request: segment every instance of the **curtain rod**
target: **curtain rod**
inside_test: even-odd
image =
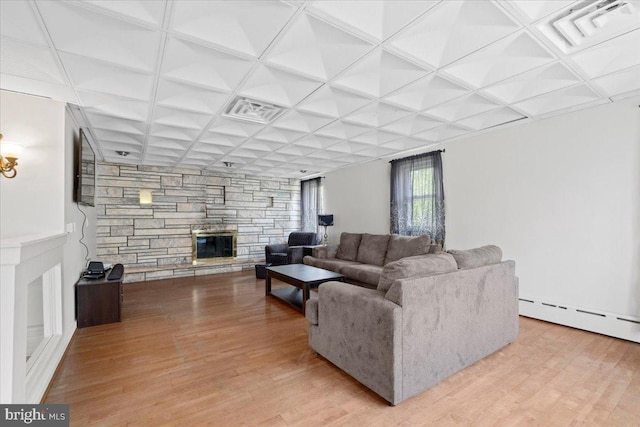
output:
[[[440,152],[444,153],[446,150],[447,149],[444,149],[440,150],[436,150],[425,153],[415,155],[397,159],[394,159],[388,162],[390,163],[401,160],[406,160],[424,156],[433,153]]]

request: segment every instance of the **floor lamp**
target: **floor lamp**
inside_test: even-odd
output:
[[[328,226],[333,226],[334,224],[334,215],[330,214],[326,214],[324,215],[318,215],[318,225],[324,227],[324,239],[323,244],[326,245],[328,244],[328,240],[327,229]]]

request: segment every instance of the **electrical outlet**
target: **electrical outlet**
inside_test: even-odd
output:
[[[75,222],[71,222],[66,224],[66,232],[69,233],[74,233],[76,230],[76,224]]]

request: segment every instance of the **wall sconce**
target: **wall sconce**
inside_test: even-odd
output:
[[[0,171],[4,177],[9,178],[14,178],[17,173],[16,167],[18,164],[17,160],[20,156],[23,148],[19,145],[12,143],[2,143],[2,134],[0,134]]]
[[[140,204],[151,204],[153,203],[152,192],[151,190],[145,190],[141,189],[139,193],[139,198]]]

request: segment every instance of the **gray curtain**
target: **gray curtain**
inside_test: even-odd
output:
[[[444,245],[445,230],[444,193],[443,187],[441,151],[436,151],[428,153],[391,161],[391,233],[414,236],[425,234],[429,234],[433,240]]]
[[[301,181],[301,231],[312,232],[319,233],[318,224],[318,214],[322,213],[322,189],[321,178],[308,179],[310,180]]]

